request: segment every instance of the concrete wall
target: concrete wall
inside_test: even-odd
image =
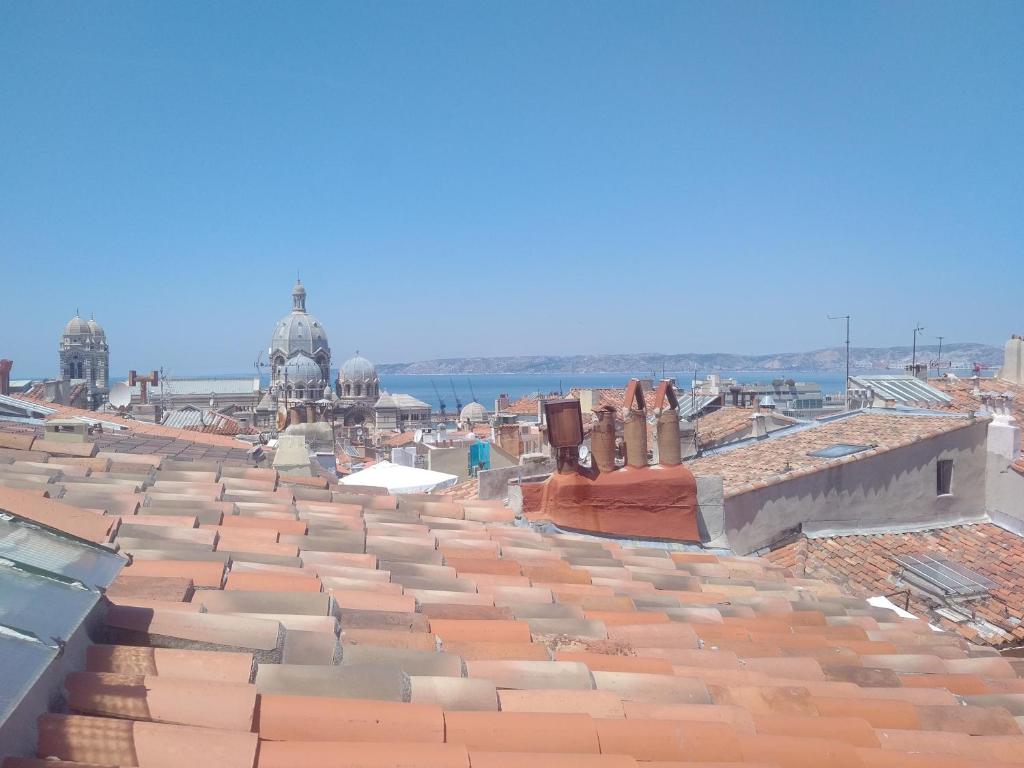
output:
[[[535,477],[543,477],[551,474],[556,469],[556,461],[552,458],[548,457],[541,461],[532,461],[525,465],[519,465],[482,471],[478,474],[479,484],[478,498],[486,500],[491,499],[504,499],[509,496],[509,482],[514,481],[521,482],[525,479]]]
[[[986,477],[986,504],[988,512],[993,521],[1002,526],[1024,535],[1024,476],[1010,467],[1007,459],[990,453]]]
[[[725,499],[723,526],[730,547],[740,555],[755,551],[803,528],[806,532],[894,530],[978,520],[985,516],[987,471],[986,420],[965,428],[867,458],[840,463],[820,471]],[[936,496],[936,466],[939,459],[954,460],[952,494]],[[714,519],[704,523],[713,529]]]
[[[1021,428],[1006,414],[996,415],[989,427],[987,446],[986,502],[988,511],[993,521],[1019,533],[1024,533],[1024,476],[1009,466],[1020,456]]]
[[[459,476],[460,482],[469,478],[469,470],[468,466],[469,454],[468,444],[446,448],[430,448],[427,452],[427,469],[435,471]]]

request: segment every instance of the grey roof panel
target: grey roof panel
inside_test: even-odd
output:
[[[0,560],[0,625],[33,636],[46,643],[67,639],[79,626],[99,600],[99,592],[87,589],[42,576],[38,572],[26,571],[10,566],[5,567]]]
[[[858,386],[872,390],[877,397],[894,400],[898,403],[906,404],[910,403],[917,404],[921,403],[940,404],[952,403],[952,398],[948,395],[914,376],[906,375],[867,375],[863,376],[851,376],[850,380]]]
[[[5,559],[19,566],[48,572],[67,579],[76,581],[91,589],[105,589],[114,579],[122,567],[127,563],[126,559],[104,548],[89,546],[46,530],[16,521],[3,514],[0,518],[0,559]]]
[[[0,658],[3,662],[0,666],[0,723],[3,723],[39,678],[58,653],[57,648],[8,634],[0,631]]]

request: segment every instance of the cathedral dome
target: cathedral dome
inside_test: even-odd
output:
[[[486,422],[487,418],[486,408],[478,402],[474,401],[466,405],[462,410],[460,416],[461,421],[472,424]]]
[[[360,356],[357,350],[356,355],[345,362],[341,367],[339,371],[339,381],[344,382],[373,383],[378,381],[378,377],[374,364],[366,358]]]
[[[302,352],[298,352],[281,367],[281,377],[287,376],[288,383],[295,385],[305,385],[311,383],[320,384],[323,380],[322,370],[314,359]]]
[[[87,336],[92,334],[89,324],[77,314],[64,326],[63,335],[68,336]]]
[[[271,355],[279,355],[287,360],[296,353],[301,352],[313,357],[320,352],[329,360],[329,346],[326,331],[316,317],[305,310],[306,292],[301,282],[297,282],[292,291],[293,303],[293,310],[276,324],[270,346]]]
[[[94,319],[89,319],[87,323],[90,333],[94,336],[101,339],[105,337],[105,333],[103,329]]]

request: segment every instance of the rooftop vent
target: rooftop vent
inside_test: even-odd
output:
[[[905,554],[896,556],[895,561],[903,567],[903,576],[905,580],[929,592],[946,597],[971,597],[984,594],[998,585],[982,575],[944,557],[925,554]]]
[[[806,454],[811,457],[822,458],[838,458],[868,450],[875,447],[871,445],[841,444],[835,444]]]

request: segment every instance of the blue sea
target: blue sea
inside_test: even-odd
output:
[[[475,399],[489,410],[493,409],[495,401],[502,392],[514,400],[526,395],[566,392],[573,388],[625,387],[630,378],[661,379],[661,372],[646,371],[629,374],[590,374],[576,373],[554,374],[398,375],[381,375],[381,387],[389,392],[409,394],[431,405],[434,409],[439,410],[439,399],[444,401],[447,411],[452,412],[457,401],[465,404]],[[728,371],[721,374],[725,378],[732,378],[742,383],[767,383],[779,378],[819,384],[824,394],[840,394],[843,390],[843,372],[797,371]],[[693,378],[693,372],[666,371],[665,376],[675,379],[680,389],[689,389]],[[269,377],[265,375],[260,378],[264,387],[269,383]],[[894,370],[873,372],[894,375]],[[708,373],[699,371],[698,376],[704,378]],[[872,372],[857,370],[853,375]],[[333,370],[332,380],[336,379],[337,371]]]
[[[572,387],[594,388],[603,387],[625,387],[631,377],[646,379],[654,378],[652,372],[629,374],[520,374],[486,375],[381,375],[381,387],[389,391],[409,394],[439,409],[437,389],[449,412],[455,407],[454,391],[463,405],[475,399],[490,410],[498,396],[503,393],[513,399],[539,392],[545,394],[568,391]],[[724,375],[743,383],[769,382],[776,378],[793,379],[800,382],[817,382],[825,393],[842,393],[844,373],[787,371],[782,373],[760,372],[730,372]],[[675,379],[680,388],[689,389],[693,376],[692,372],[666,372],[665,376]]]

